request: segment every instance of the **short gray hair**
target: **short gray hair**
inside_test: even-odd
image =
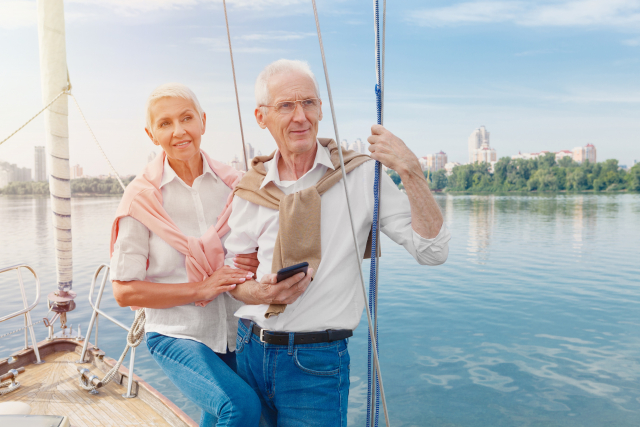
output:
[[[146,128],[152,133],[151,120],[151,108],[156,101],[162,98],[170,97],[175,98],[180,98],[192,101],[202,122],[204,112],[194,92],[185,85],[178,83],[167,83],[156,87],[148,97],[146,107]]]
[[[268,105],[271,101],[268,86],[270,80],[273,76],[289,72],[296,72],[307,76],[313,80],[317,97],[320,98],[319,86],[315,77],[308,63],[304,61],[296,60],[280,59],[266,66],[259,75],[256,80],[255,91],[256,106]]]

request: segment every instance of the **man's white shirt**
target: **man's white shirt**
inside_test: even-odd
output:
[[[355,329],[359,323],[365,304],[359,282],[359,269],[361,265],[356,259],[343,182],[339,182],[321,196],[321,262],[313,280],[303,294],[281,314],[267,319],[263,317],[269,305],[245,305],[236,311],[235,316],[253,321],[261,327],[269,330],[293,332],[305,332],[332,329]],[[444,224],[436,237],[432,239],[423,238],[412,229],[410,207],[407,195],[400,191],[387,174],[381,175],[380,230],[395,242],[401,245],[422,265],[439,265],[447,260],[450,234]],[[260,263],[257,273],[258,280],[271,271],[274,247],[279,227],[279,212],[247,201],[236,196],[233,201],[233,209],[229,222],[231,230],[225,243],[227,264],[233,265],[232,258],[238,254],[245,254],[257,251]],[[374,201],[373,188],[375,163],[372,159],[347,174],[347,184],[360,252],[364,253],[372,222]],[[302,177],[296,181],[280,181],[277,166],[280,154],[278,149],[272,159],[264,164],[267,171],[262,187],[271,181],[286,194],[291,194],[315,185],[329,168],[334,169],[329,154],[329,149],[317,143],[317,153],[312,168]],[[391,282],[380,286],[394,286]],[[384,255],[380,263],[384,268]]]

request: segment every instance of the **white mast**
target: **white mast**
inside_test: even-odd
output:
[[[72,257],[70,179],[68,134],[68,98],[63,94],[44,112],[46,133],[47,167],[50,172],[49,181],[53,219],[58,289],[63,295],[72,288]],[[38,0],[38,24],[42,94],[43,104],[47,104],[62,92],[70,89],[66,60],[64,9],[63,0]]]

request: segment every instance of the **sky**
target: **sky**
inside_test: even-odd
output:
[[[557,151],[591,143],[597,147],[598,160],[614,158],[627,166],[640,159],[640,0],[565,0],[505,1],[397,0],[388,2],[385,81],[385,126],[405,141],[418,156],[445,151],[450,161],[467,162],[467,138],[478,126],[485,125],[499,157],[544,150]],[[167,82],[182,82],[194,90],[209,118],[202,146],[210,155],[226,162],[242,151],[222,0],[66,0],[65,5],[67,61],[74,94],[94,132],[117,171],[123,176],[140,172],[154,146],[144,132],[145,100],[154,87]],[[334,137],[311,0],[227,0],[245,139],[264,154],[276,149],[271,135],[255,123],[254,80],[264,66],[280,58],[307,60],[320,82],[325,118],[321,123],[319,137]],[[371,1],[317,0],[340,139],[366,139],[376,119],[373,13]],[[0,141],[42,108],[38,45],[36,1],[29,0],[0,0]],[[80,164],[88,176],[110,172],[72,101],[69,112],[71,164]],[[33,169],[34,145],[44,145],[44,125],[41,116],[0,147],[0,159]]]

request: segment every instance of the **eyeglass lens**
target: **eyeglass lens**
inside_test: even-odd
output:
[[[314,98],[302,100],[294,101],[285,101],[281,102],[276,105],[276,111],[283,114],[287,114],[293,112],[295,109],[297,101],[298,103],[299,101],[304,111],[316,111],[319,105],[319,100]]]

